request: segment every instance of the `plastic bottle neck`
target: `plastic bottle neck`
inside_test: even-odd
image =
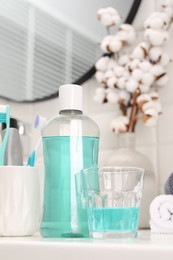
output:
[[[76,110],[69,109],[65,110],[62,110],[58,113],[60,114],[67,115],[77,115],[82,114],[84,113],[80,110]]]

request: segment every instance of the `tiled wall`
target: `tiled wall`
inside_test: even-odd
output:
[[[173,88],[173,79],[170,77],[173,69],[173,63],[169,67],[170,80],[168,85],[164,87],[160,90],[160,94],[163,106],[163,115],[160,116],[159,122],[157,128],[146,128],[143,124],[139,123],[137,127],[136,142],[136,148],[148,157],[153,163],[155,174],[159,183],[160,193],[163,192],[163,186],[168,176],[173,169]],[[115,106],[107,105],[102,105],[96,104],[93,100],[94,92],[97,85],[94,77],[84,84],[84,112],[93,118],[98,124],[101,130],[100,159],[99,158],[100,164],[105,164],[108,159],[114,152],[117,145],[116,136],[110,131],[109,126],[110,120],[116,116],[117,111]],[[33,129],[32,124],[36,115],[40,114],[48,118],[58,113],[58,99],[53,99],[48,101],[31,104],[19,104],[10,102],[11,106],[12,115],[16,116],[23,121],[30,124],[28,127],[29,136],[23,138],[23,142],[25,143],[25,155],[31,150],[39,136],[39,132]],[[138,30],[138,34],[141,38],[142,23],[147,16],[157,7],[157,0],[149,1],[151,0],[143,0],[143,3],[139,11],[134,24]],[[172,33],[169,43],[166,47],[173,59],[171,43],[173,39],[173,28]],[[5,103],[5,100],[0,99],[0,103]]]

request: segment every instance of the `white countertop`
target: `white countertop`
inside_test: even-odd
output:
[[[162,235],[150,234],[150,230],[142,230],[144,231],[139,231],[138,238],[125,240],[120,239],[114,240],[103,240],[81,239],[46,239],[39,236],[31,237],[22,237],[18,238],[6,237],[0,237],[0,260],[70,260],[95,260],[93,259],[102,260],[130,260],[148,260],[152,259],[157,260],[169,259],[173,259],[173,235]]]

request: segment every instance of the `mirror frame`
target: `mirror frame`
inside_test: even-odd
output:
[[[128,15],[124,23],[127,23],[132,24],[133,21],[136,15],[142,1],[143,0],[134,0],[132,6]],[[50,99],[57,98],[59,94],[59,91],[56,92],[50,95],[43,98],[37,99],[31,100],[33,101],[28,100],[16,101],[9,98],[4,98],[6,100],[13,101],[15,103],[33,103],[45,101]],[[95,65],[93,65],[85,74],[76,81],[71,83],[74,84],[80,85],[82,84],[91,78],[95,73],[96,72]],[[3,98],[4,97],[0,97],[1,98]]]

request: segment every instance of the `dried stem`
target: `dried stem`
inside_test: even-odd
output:
[[[136,108],[135,115],[133,119],[133,123],[132,127],[131,132],[135,132],[135,127],[137,122],[138,116],[137,117],[138,113],[138,109],[139,111],[138,106],[136,106]]]
[[[125,116],[127,115],[127,108],[126,104],[125,106],[123,102],[119,102],[120,109],[124,117]]]
[[[137,102],[137,97],[139,96],[140,92],[140,90],[138,89],[134,92],[133,101],[132,107],[131,110],[129,123],[127,132],[128,131],[129,132],[134,132],[136,123],[136,116],[138,112],[137,104],[136,100]]]

